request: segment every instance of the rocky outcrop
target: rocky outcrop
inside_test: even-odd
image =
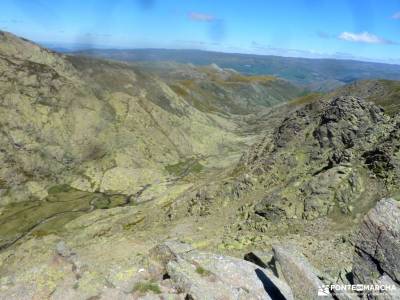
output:
[[[274,276],[271,270],[265,269],[247,261],[227,256],[220,255],[192,250],[188,251],[187,247],[175,242],[161,245],[152,250],[153,256],[161,258],[159,261],[164,265],[168,275],[176,287],[181,291],[187,294],[187,299],[202,299],[206,300],[217,299],[294,299],[291,291],[287,284]]]
[[[328,285],[336,283],[349,284],[349,282],[338,281],[334,282],[310,264],[299,248],[292,244],[282,243],[273,246],[273,252],[265,252],[255,251],[245,255],[245,260],[218,254],[198,251],[185,244],[175,241],[168,241],[157,246],[150,251],[151,257],[159,263],[165,273],[163,277],[171,280],[174,287],[185,295],[186,299],[298,299],[302,300],[317,299],[322,295],[327,299],[357,299],[356,295],[342,291],[329,290]]]
[[[92,253],[85,258],[81,257],[82,249],[77,251],[62,241],[57,243],[51,257],[47,256],[45,262],[40,268],[49,274],[43,276],[34,268],[18,279],[7,277],[0,283],[1,292],[0,299],[29,299],[34,298],[58,300],[81,299],[167,299],[220,300],[275,299],[279,300],[302,299],[317,299],[318,290],[323,284],[318,277],[320,272],[312,267],[300,251],[287,244],[275,245],[273,253],[252,252],[251,258],[257,263],[229,256],[197,250],[187,244],[173,240],[168,240],[154,247],[144,256],[133,257],[124,264],[112,264],[112,268],[105,268],[106,273],[96,271],[99,267],[92,264]],[[328,289],[327,296],[331,295]]]
[[[171,261],[177,260],[179,255],[192,251],[194,249],[190,245],[177,241],[166,241],[163,243],[158,245],[151,249],[149,253],[151,258],[156,261],[160,263],[166,273],[166,269],[167,264]]]
[[[346,96],[316,101],[294,110],[278,125],[273,133],[254,146],[242,157],[239,168],[244,169],[261,181],[267,195],[255,204],[255,214],[271,221],[297,218],[314,219],[325,216],[337,211],[350,215],[356,207],[370,207],[376,198],[397,190],[400,182],[399,175],[400,170],[398,152],[400,140],[398,133],[398,120],[387,116],[380,107],[356,97]]]
[[[367,147],[366,142],[373,143],[377,135],[382,134],[380,125],[384,125],[385,120],[385,116],[382,109],[371,103],[366,102],[358,98],[348,97],[339,97],[329,102],[322,110],[319,119],[319,123],[313,133],[314,138],[317,140],[321,148],[330,148],[337,152],[341,153],[346,149],[355,149],[359,148],[364,149]],[[341,162],[337,158],[336,163]]]
[[[359,231],[355,246],[356,252],[354,258],[353,274],[355,283],[366,284],[375,284],[385,282],[397,286],[397,292],[400,292],[400,204],[397,200],[390,199],[382,199],[365,217]]]

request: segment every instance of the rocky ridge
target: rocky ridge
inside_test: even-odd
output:
[[[362,213],[372,205],[377,197],[397,192],[399,179],[398,136],[399,118],[391,118],[385,114],[382,109],[359,98],[348,96],[314,102],[292,112],[282,122],[270,136],[266,136],[260,143],[254,145],[241,160],[242,167],[262,181],[268,195],[255,206],[255,214],[273,220],[296,218],[313,219],[329,215],[337,211],[345,213]],[[276,187],[270,193],[271,187]]]
[[[64,270],[64,274],[58,278],[59,282],[50,290],[39,285],[37,281],[33,281],[31,288],[26,289],[22,282],[17,284],[10,278],[6,277],[1,286],[2,292],[0,299],[28,299],[38,297],[53,299],[150,299],[192,299],[196,300],[229,299],[318,299],[323,296],[327,299],[373,299],[377,297],[387,299],[397,299],[400,288],[398,276],[399,272],[397,255],[398,247],[398,219],[400,215],[400,207],[398,201],[391,199],[382,199],[367,215],[361,225],[355,248],[353,270],[342,277],[333,280],[310,264],[308,260],[295,245],[282,243],[274,245],[272,256],[253,253],[246,255],[246,260],[198,250],[189,245],[176,240],[166,241],[148,250],[148,254],[135,262],[130,269],[116,274],[111,273],[102,285],[88,284],[87,280],[94,280],[91,265],[84,262],[77,253],[66,245],[64,241],[58,242],[48,266],[53,270]],[[360,283],[368,285],[377,284],[391,286],[390,290],[365,293],[331,289],[332,285],[347,285]],[[73,266],[68,272],[68,265]]]
[[[400,140],[398,135],[399,121],[398,116],[389,116],[378,106],[360,98],[349,96],[340,97],[328,95],[304,105],[279,107],[276,113],[272,129],[264,131],[264,136],[243,155],[238,165],[232,170],[221,184],[208,184],[192,195],[189,201],[177,201],[174,207],[178,215],[190,211],[198,211],[199,216],[217,210],[222,206],[233,205],[237,207],[234,220],[227,225],[227,247],[251,244],[260,239],[260,235],[272,231],[278,235],[305,226],[323,226],[332,227],[323,220],[334,220],[340,223],[338,233],[345,228],[351,229],[375,203],[376,198],[399,194],[399,146]]]

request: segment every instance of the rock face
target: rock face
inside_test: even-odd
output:
[[[149,253],[142,257],[132,257],[123,265],[112,265],[112,268],[105,268],[107,277],[96,271],[97,266],[91,264],[91,255],[82,258],[80,253],[62,241],[58,241],[53,252],[40,267],[40,271],[47,272],[46,280],[37,280],[38,272],[37,267],[29,271],[15,283],[13,278],[7,277],[2,280],[0,299],[71,299],[162,299],[224,300],[271,299],[275,300],[307,299],[316,299],[318,289],[322,284],[318,278],[319,271],[313,268],[298,250],[289,245],[283,244],[274,247],[273,258],[273,266],[270,264],[265,268],[245,260],[228,256],[194,249],[190,245],[173,240],[169,240],[150,249]],[[272,270],[278,269],[279,277]]]
[[[356,254],[354,258],[354,265],[353,272],[356,283],[370,284],[375,282],[383,276],[387,276],[395,283],[400,284],[400,202],[390,198],[381,200],[377,204],[365,217],[359,232],[356,243]]]
[[[385,120],[383,110],[372,104],[366,102],[358,98],[347,97],[339,97],[329,102],[327,106],[323,108],[318,127],[314,130],[313,135],[319,143],[322,148],[331,148],[335,151],[343,152],[345,149],[361,147],[365,141],[373,141],[374,133],[377,134],[373,127],[382,124]]]
[[[399,119],[386,116],[380,107],[356,97],[346,96],[315,101],[291,112],[276,128],[274,132],[255,145],[242,157],[240,168],[244,169],[260,179],[265,189],[265,197],[255,204],[255,214],[272,221],[297,218],[314,219],[328,215],[336,211],[351,214],[357,205],[359,212],[363,212],[379,197],[399,189],[400,168],[398,152],[399,138]]]
[[[274,276],[272,271],[260,267],[247,261],[231,257],[191,250],[178,243],[174,245],[169,242],[169,245],[161,245],[155,248],[152,252],[156,257],[161,257],[160,262],[164,265],[168,275],[178,289],[186,293],[189,299],[209,300],[216,299],[294,299],[291,291],[287,284]]]
[[[277,268],[291,288],[296,299],[318,299],[318,290],[324,286],[323,282],[316,276],[317,272],[297,249],[291,245],[277,245],[273,247],[274,257],[278,266]]]

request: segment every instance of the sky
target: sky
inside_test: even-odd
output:
[[[198,49],[215,51],[318,58],[322,57],[354,59],[394,63],[400,64],[400,0],[230,0],[54,0],[1,0],[0,15],[0,29],[5,30],[40,43],[63,46],[72,46],[104,48],[153,48]]]

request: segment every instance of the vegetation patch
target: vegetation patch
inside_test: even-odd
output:
[[[51,234],[53,233],[46,230],[36,230],[32,232],[31,235],[37,238],[40,238]]]
[[[171,83],[170,87],[176,94],[182,97],[184,97],[188,96],[188,94],[187,90],[178,85],[172,84]]]
[[[126,230],[130,230],[138,224],[145,220],[145,216],[140,216],[138,217],[134,220],[128,223],[123,225],[123,229]]]
[[[324,95],[320,93],[311,93],[298,98],[288,103],[290,104],[288,105],[297,106],[303,105],[307,104],[312,103],[320,99]]]
[[[141,294],[145,294],[150,292],[156,294],[161,294],[161,290],[158,284],[157,284],[153,282],[145,282],[141,281],[143,282],[138,282],[134,287],[133,291]]]
[[[212,273],[208,270],[207,270],[200,266],[197,266],[195,272],[204,277],[210,276],[211,274]]]
[[[60,184],[62,185],[57,185],[53,186],[48,189],[48,193],[51,194],[64,193],[69,192],[73,190],[73,188],[66,184]]]
[[[384,96],[380,95],[382,94],[371,96],[371,100],[379,105],[381,105],[389,115],[393,116],[397,114],[400,110],[400,85],[398,81],[383,80],[379,81],[383,84],[384,88]]]
[[[191,88],[192,88],[195,82],[195,81],[190,79],[187,79],[179,81],[180,84],[185,87],[190,89]]]
[[[171,165],[167,165],[165,168],[168,173],[175,176],[183,176],[187,175],[191,173],[199,173],[203,170],[204,166],[199,163],[197,159],[193,158],[189,158],[189,159]]]
[[[111,204],[109,199],[105,197],[97,196],[98,197],[94,197],[91,201],[96,209],[106,209],[110,207],[110,203]]]
[[[236,74],[229,77],[228,82],[250,83],[259,83],[272,81],[276,81],[277,79],[276,77],[272,76],[263,76],[259,75],[247,76],[239,74]]]
[[[397,193],[393,195],[393,199],[400,202],[400,192]]]
[[[0,189],[7,189],[8,187],[7,183],[4,179],[0,177]]]

